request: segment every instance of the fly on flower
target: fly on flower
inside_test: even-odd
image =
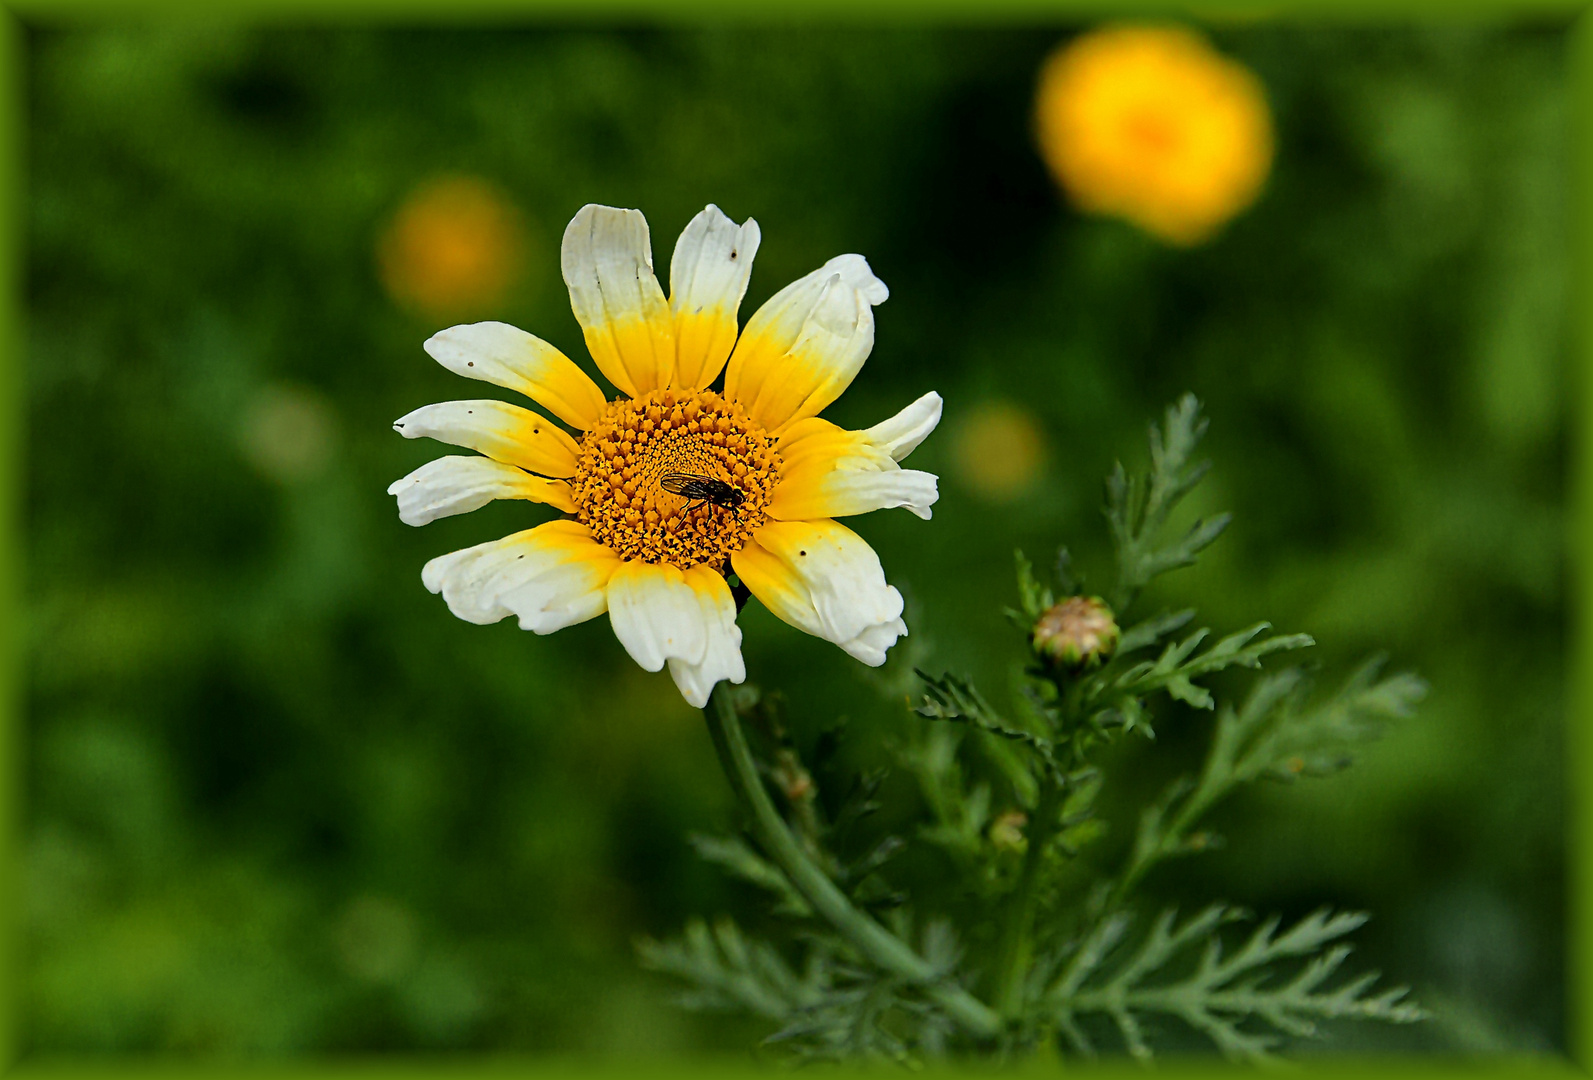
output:
[[[817,416],[853,381],[873,346],[873,308],[889,295],[861,255],[841,255],[775,294],[738,332],[737,315],[761,236],[755,221],[737,225],[711,204],[688,224],[673,250],[667,299],[654,274],[647,223],[640,212],[588,204],[569,223],[562,244],[562,270],[591,358],[620,395],[611,399],[561,351],[524,331],[496,321],[456,326],[430,337],[425,351],[453,372],[522,393],[551,416],[496,400],[454,401],[422,407],[394,423],[406,438],[431,437],[483,455],[440,457],[391,485],[402,521],[417,526],[503,498],[545,502],[564,517],[427,562],[421,579],[460,618],[482,625],[517,615],[521,627],[543,635],[607,612],[618,640],[645,670],[668,668],[686,701],[701,708],[717,681],[745,679],[735,607],[725,576],[732,572],[776,616],[876,667],[905,629],[902,600],[867,542],[833,519],[899,506],[927,520],[938,496],[936,476],[898,465],[938,424],[943,403],[932,391],[873,428],[849,432]]]
[[[739,489],[724,481],[711,478],[673,472],[664,474],[658,484],[663,490],[698,502],[704,501],[735,511],[745,502],[745,496]]]

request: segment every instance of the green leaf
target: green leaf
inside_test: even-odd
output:
[[[1171,697],[1201,709],[1210,709],[1214,707],[1214,699],[1208,691],[1191,683],[1187,677],[1181,674],[1175,674],[1166,681],[1164,688]]]
[[[780,869],[760,856],[739,837],[717,837],[693,832],[687,837],[701,858],[721,866],[732,875],[774,893],[780,901],[775,910],[780,913],[804,918],[812,913],[809,905]]]
[[[1209,519],[1199,519],[1182,538],[1162,549],[1145,553],[1140,572],[1146,582],[1163,573],[1194,564],[1197,554],[1216,540],[1232,521],[1232,515],[1226,512]]]
[[[986,785],[977,785],[971,790],[966,789],[957,751],[962,737],[961,731],[948,728],[935,728],[896,752],[900,761],[917,778],[920,791],[929,808],[932,824],[920,826],[920,837],[945,849],[965,870],[981,856],[984,843],[983,831],[989,818],[989,791]]]
[[[1083,576],[1074,572],[1071,554],[1066,546],[1059,546],[1053,565],[1053,575],[1058,587],[1064,595],[1076,595],[1080,593],[1083,585]]]
[[[1122,632],[1117,648],[1118,656],[1157,643],[1162,637],[1187,625],[1196,616],[1193,608],[1174,612],[1166,612],[1142,621]]]
[[[1131,477],[1119,462],[1106,481],[1106,513],[1118,560],[1118,582],[1110,604],[1119,613],[1126,609],[1140,589],[1155,576],[1193,563],[1197,554],[1219,537],[1232,518],[1227,513],[1198,521],[1181,537],[1164,545],[1159,538],[1171,512],[1208,471],[1209,462],[1191,463],[1190,457],[1207,427],[1196,398],[1187,394],[1166,411],[1163,426],[1150,425],[1151,468],[1148,474]]]
[[[1309,1037],[1318,1034],[1318,1021],[1333,1019],[1372,1019],[1409,1024],[1427,1016],[1418,1006],[1405,1001],[1405,987],[1368,994],[1378,975],[1370,972],[1330,990],[1326,986],[1349,954],[1348,946],[1334,943],[1366,922],[1366,915],[1319,910],[1280,934],[1277,916],[1257,928],[1236,950],[1225,956],[1221,928],[1247,917],[1242,911],[1217,903],[1179,924],[1174,911],[1164,911],[1132,948],[1119,950],[1132,920],[1121,912],[1100,921],[1077,945],[1071,962],[1043,995],[1042,1009],[1083,1053],[1094,1049],[1079,1040],[1078,1015],[1102,1013],[1114,1023],[1125,1047],[1136,1058],[1150,1058],[1140,1021],[1145,1014],[1173,1015],[1209,1037],[1224,1054],[1236,1060],[1266,1061],[1282,1036]],[[1240,1025],[1267,1024],[1272,1033],[1254,1033]],[[1197,957],[1192,970],[1183,957]]]
[[[813,1007],[823,999],[826,979],[822,970],[813,970],[798,978],[773,947],[762,941],[748,939],[730,918],[718,919],[711,930],[700,918],[688,922],[682,937],[666,941],[642,938],[635,944],[643,967],[675,976],[690,985],[680,1001],[685,1007],[702,1010],[743,1010],[780,1022],[804,1009]]]
[[[1015,553],[1016,570],[1021,604],[1030,625],[1056,602],[1051,589],[1043,584],[1035,577],[1032,565],[1022,551],[1018,549]]]
[[[1341,770],[1350,762],[1349,748],[1379,736],[1388,722],[1408,716],[1426,693],[1426,683],[1409,672],[1378,679],[1385,658],[1376,655],[1357,669],[1337,692],[1318,704],[1309,703],[1311,683],[1296,668],[1277,673],[1260,680],[1240,710],[1221,714],[1213,751],[1222,750],[1208,765],[1208,771],[1237,783],[1263,776],[1288,780],[1300,775],[1324,775]]]
[[[1118,902],[1149,869],[1163,859],[1213,847],[1210,836],[1195,844],[1185,838],[1202,815],[1239,785],[1264,777],[1288,780],[1300,775],[1325,775],[1349,764],[1351,745],[1376,737],[1389,721],[1409,715],[1426,691],[1425,683],[1407,672],[1379,679],[1382,657],[1374,657],[1356,670],[1339,691],[1318,704],[1310,703],[1311,682],[1299,668],[1289,668],[1260,678],[1239,710],[1226,706],[1219,710],[1212,743],[1197,779],[1179,778],[1159,802],[1142,814],[1128,866],[1112,893]],[[1218,644],[1191,664],[1256,631],[1253,627]],[[1230,660],[1267,643],[1225,649]]]
[[[1054,768],[1056,764],[1054,755],[1055,747],[1048,739],[1010,725],[986,703],[970,682],[948,673],[938,678],[918,669],[914,671],[925,684],[925,695],[922,703],[913,709],[918,715],[931,719],[962,721],[989,734],[1027,746]]]
[[[1091,687],[1092,696],[1097,703],[1130,697],[1141,697],[1158,690],[1198,708],[1211,709],[1215,703],[1207,691],[1193,684],[1192,679],[1231,667],[1258,668],[1265,656],[1278,652],[1313,646],[1315,640],[1306,634],[1277,635],[1256,640],[1271,624],[1261,622],[1222,639],[1203,652],[1196,651],[1210,633],[1204,627],[1179,642],[1168,642],[1157,661],[1135,664],[1111,679]],[[1178,616],[1158,617],[1162,626],[1170,625]],[[1148,630],[1140,635],[1140,645],[1147,644]]]

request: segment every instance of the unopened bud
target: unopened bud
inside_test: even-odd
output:
[[[1110,609],[1100,598],[1075,596],[1067,599],[1046,610],[1035,623],[1032,640],[1035,651],[1055,664],[1066,668],[1077,669],[1096,665],[1108,658],[1117,647],[1120,632]]]
[[[795,804],[812,797],[815,789],[811,775],[801,763],[794,752],[787,748],[783,748],[776,753],[776,762],[772,772],[781,789],[789,802]]]
[[[1026,814],[1019,810],[1009,810],[998,816],[989,826],[989,838],[995,847],[1002,850],[1021,852],[1026,848],[1026,838],[1023,831],[1028,819]]]

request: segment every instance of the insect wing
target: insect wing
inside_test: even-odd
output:
[[[706,482],[704,478],[677,472],[669,472],[662,475],[659,480],[659,485],[664,491],[689,498],[699,499],[706,497],[701,488]]]

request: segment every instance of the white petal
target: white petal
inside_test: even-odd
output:
[[[670,308],[675,324],[676,354],[675,385],[695,390],[706,387],[719,375],[737,338],[737,313],[749,281],[753,261],[761,238],[757,223],[751,218],[739,227],[711,203],[686,226],[678,241],[670,265]]]
[[[736,345],[726,372],[725,396],[740,403],[769,430],[778,435],[787,425],[819,413],[846,389],[870,353],[875,335],[872,307],[888,298],[888,289],[872,272],[862,255],[841,255],[777,293],[752,316]]]
[[[589,531],[577,522],[560,520],[430,560],[423,569],[422,580],[429,591],[442,594],[454,616],[476,624],[489,624],[513,614],[519,616],[520,627],[542,635],[595,617],[605,611],[607,583],[620,561],[611,551],[591,539]]]
[[[565,478],[576,474],[579,446],[566,432],[532,411],[497,400],[483,399],[437,403],[415,410],[396,421],[393,428],[409,439],[428,437],[483,453],[496,460],[546,476]]]
[[[590,204],[578,211],[565,230],[561,248],[561,266],[575,316],[582,327],[586,343],[600,371],[625,394],[634,397],[672,384],[675,360],[673,324],[667,301],[654,275],[648,227],[644,216],[638,211]]]
[[[725,579],[718,573],[704,566],[698,566],[684,571],[684,580],[695,592],[702,611],[706,633],[706,644],[703,659],[694,665],[676,657],[668,660],[670,673],[686,701],[695,708],[704,707],[715,684],[724,678],[739,685],[745,678],[745,668],[740,649],[742,634],[736,623],[736,605]]]
[[[893,417],[861,433],[873,444],[889,453],[892,458],[901,461],[935,429],[942,415],[943,401],[938,393],[931,391],[914,402]]]
[[[607,401],[599,387],[567,357],[551,345],[511,325],[499,322],[456,325],[432,336],[423,344],[427,353],[454,373],[488,382],[525,394],[563,421],[583,430],[591,428],[606,410]]]
[[[608,611],[616,637],[638,664],[648,671],[659,671],[668,659],[678,659],[694,665],[703,662],[707,647],[708,630],[704,613],[695,590],[687,584],[681,570],[669,565],[632,561],[621,564],[608,583]]]
[[[908,631],[902,619],[898,618],[888,623],[874,624],[849,641],[840,643],[840,647],[850,655],[871,667],[879,667],[885,663],[887,650],[901,637],[907,636]]]
[[[496,499],[525,499],[549,504],[567,513],[574,513],[574,506],[568,485],[562,481],[544,479],[486,457],[446,456],[429,462],[389,486],[388,494],[397,496],[400,520],[416,527],[437,519],[472,511]]]
[[[906,632],[900,618],[904,605],[898,590],[886,584],[878,557],[864,540],[834,521],[771,522],[754,533],[751,543],[731,557],[734,569],[753,594],[781,619],[835,643],[865,662],[877,667],[890,643]]]

